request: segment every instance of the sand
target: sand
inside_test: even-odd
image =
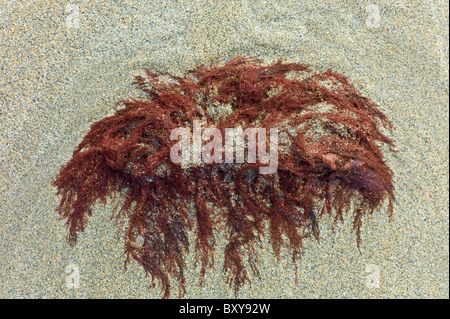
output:
[[[364,94],[380,104],[397,129],[393,134],[399,153],[387,154],[388,163],[395,173],[396,200],[394,216],[390,222],[383,209],[364,221],[361,250],[359,254],[350,219],[331,233],[332,220],[323,219],[321,225],[321,242],[307,241],[298,271],[298,283],[288,252],[284,251],[280,262],[276,262],[268,243],[260,252],[261,280],[255,278],[240,291],[239,298],[449,298],[448,165],[449,138],[448,61],[448,1],[376,1],[371,5],[357,1],[125,1],[37,1],[1,1],[0,10],[0,298],[161,298],[160,289],[148,287],[152,282],[135,262],[124,272],[123,240],[117,239],[117,226],[109,220],[113,204],[96,207],[86,232],[81,235],[75,249],[65,242],[66,230],[54,211],[59,200],[51,183],[61,166],[69,160],[72,152],[87,132],[91,123],[109,114],[116,101],[139,94],[132,86],[133,75],[141,74],[145,68],[181,74],[199,64],[222,63],[237,55],[253,56],[272,62],[282,56],[285,61],[306,63],[321,68],[345,73]],[[216,268],[208,273],[204,287],[198,287],[199,269],[194,267],[192,253],[188,258],[186,298],[234,298],[233,290],[228,287],[222,272],[223,258],[217,253]],[[176,285],[171,297],[177,298]]]

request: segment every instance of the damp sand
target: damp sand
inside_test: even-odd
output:
[[[237,55],[254,56],[270,63],[282,56],[285,61],[305,63],[324,69],[329,68],[348,75],[363,94],[377,102],[396,126],[393,136],[399,153],[387,154],[387,162],[395,173],[396,201],[394,215],[391,221],[382,209],[363,221],[361,254],[357,248],[350,217],[332,233],[332,221],[325,218],[321,221],[321,242],[306,240],[296,281],[289,251],[283,251],[279,263],[273,256],[269,243],[265,242],[259,254],[261,279],[253,278],[251,287],[247,284],[239,293],[240,298],[449,298],[448,198],[448,2],[400,1],[381,1],[376,5],[357,4],[353,1],[182,1],[128,1],[124,4],[108,1],[32,1],[2,1],[0,5],[0,207],[0,298],[161,298],[159,288],[149,288],[151,281],[134,261],[124,273],[123,242],[115,224],[109,220],[113,205],[97,206],[85,232],[79,236],[77,247],[71,248],[65,240],[66,230],[54,211],[59,200],[51,183],[61,166],[69,160],[72,152],[87,132],[91,123],[109,114],[117,100],[139,95],[132,85],[133,75],[141,74],[145,68],[170,72],[180,75],[199,64],[222,63]],[[194,253],[187,257],[187,298],[234,298],[233,290],[228,287],[222,272],[224,238],[220,237],[215,269],[208,272],[204,286],[198,287],[199,268],[194,267]],[[177,297],[176,282],[171,297]]]

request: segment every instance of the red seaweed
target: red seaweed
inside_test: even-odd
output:
[[[250,273],[258,277],[258,249],[262,244],[264,236],[269,236],[274,253],[279,259],[281,246],[290,249],[295,266],[302,253],[302,242],[311,235],[319,240],[319,220],[325,214],[333,217],[336,223],[351,213],[359,250],[361,242],[361,228],[363,217],[371,214],[388,200],[388,216],[392,215],[394,198],[393,173],[386,164],[381,149],[383,145],[394,151],[393,141],[382,133],[383,129],[392,130],[392,124],[376,104],[361,94],[344,75],[332,71],[312,72],[309,66],[278,61],[266,66],[256,58],[237,57],[222,65],[200,66],[180,78],[167,73],[146,71],[146,75],[134,77],[136,86],[146,94],[146,99],[133,99],[120,101],[115,114],[96,122],[73,153],[73,157],[61,170],[53,182],[62,198],[57,211],[67,224],[69,244],[76,244],[77,234],[85,230],[94,205],[99,201],[103,203],[119,193],[121,201],[114,218],[128,222],[125,232],[125,265],[135,259],[161,286],[164,299],[169,297],[173,280],[178,281],[179,297],[185,295],[185,277],[186,257],[191,247],[188,239],[190,231],[195,231],[196,261],[200,264],[201,284],[208,269],[214,267],[215,240],[218,233],[225,235],[227,242],[224,252],[224,272],[235,293],[250,279]],[[171,149],[176,143],[171,137],[171,131],[181,127],[192,129],[196,120],[201,120],[202,127],[215,127],[225,136],[226,128],[278,128],[279,140],[277,171],[272,174],[259,174],[258,169],[267,165],[246,160],[242,163],[224,163],[217,160],[186,165],[171,160]]]

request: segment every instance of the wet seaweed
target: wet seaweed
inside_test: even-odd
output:
[[[160,284],[164,299],[170,296],[172,281],[178,282],[179,296],[184,296],[186,289],[186,257],[190,250],[189,233],[194,230],[196,261],[200,264],[201,284],[208,269],[213,267],[217,232],[226,236],[223,269],[229,284],[236,292],[254,275],[258,277],[258,251],[265,237],[269,236],[274,254],[280,259],[280,249],[285,246],[291,251],[294,266],[300,261],[303,240],[311,236],[319,240],[319,221],[323,215],[331,215],[336,223],[351,215],[359,249],[361,242],[362,220],[388,201],[387,214],[392,216],[394,197],[393,174],[385,162],[382,149],[385,145],[393,152],[394,142],[381,131],[394,129],[377,104],[362,95],[344,75],[331,71],[313,72],[309,66],[279,60],[267,66],[255,58],[236,57],[223,65],[200,66],[181,77],[162,72],[146,72],[145,76],[135,76],[135,86],[145,94],[146,98],[119,101],[115,114],[96,122],[73,153],[71,160],[63,166],[53,183],[62,199],[57,211],[67,224],[69,244],[75,245],[77,234],[85,230],[94,205],[99,202],[104,204],[116,194],[120,194],[121,202],[113,217],[127,223],[124,232],[125,267],[133,259]],[[183,165],[170,160],[170,149],[176,143],[170,137],[171,131],[178,127],[192,128],[195,119],[200,119],[205,127],[214,126],[224,133],[225,128],[244,127],[278,127],[280,139],[278,166],[276,174],[258,174],[261,163],[219,163]]]

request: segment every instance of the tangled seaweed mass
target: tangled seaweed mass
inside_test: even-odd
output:
[[[392,130],[392,125],[376,104],[360,94],[345,76],[332,71],[314,72],[306,65],[279,61],[266,65],[254,58],[236,57],[222,66],[198,67],[182,77],[147,71],[145,77],[137,76],[135,84],[148,98],[120,101],[114,115],[96,122],[73,153],[73,157],[60,171],[53,183],[62,197],[57,212],[67,223],[69,243],[75,244],[78,232],[84,231],[96,201],[104,203],[118,193],[121,199],[114,216],[119,220],[128,222],[124,228],[126,264],[134,258],[161,286],[164,299],[170,296],[172,279],[178,281],[180,298],[185,294],[185,258],[190,249],[189,232],[194,230],[196,262],[200,263],[202,284],[207,269],[213,267],[217,233],[221,232],[228,241],[224,250],[224,270],[229,284],[236,292],[250,279],[250,273],[258,276],[258,249],[262,244],[264,236],[269,236],[274,253],[279,259],[281,246],[289,248],[295,266],[302,252],[302,241],[311,235],[319,240],[319,220],[325,214],[331,216],[336,223],[351,215],[359,249],[361,240],[360,231],[363,217],[382,207],[384,200],[388,200],[388,215],[392,214],[394,197],[393,174],[383,159],[382,145],[393,151],[393,141],[382,133],[382,128]],[[245,127],[278,128],[279,138],[277,171],[272,174],[259,174],[258,169],[266,164],[247,161],[232,164],[219,162],[184,165],[171,160],[170,151],[177,141],[171,139],[171,131],[178,127],[192,128],[194,120],[200,120],[204,127],[216,127],[223,133],[226,128]]]

